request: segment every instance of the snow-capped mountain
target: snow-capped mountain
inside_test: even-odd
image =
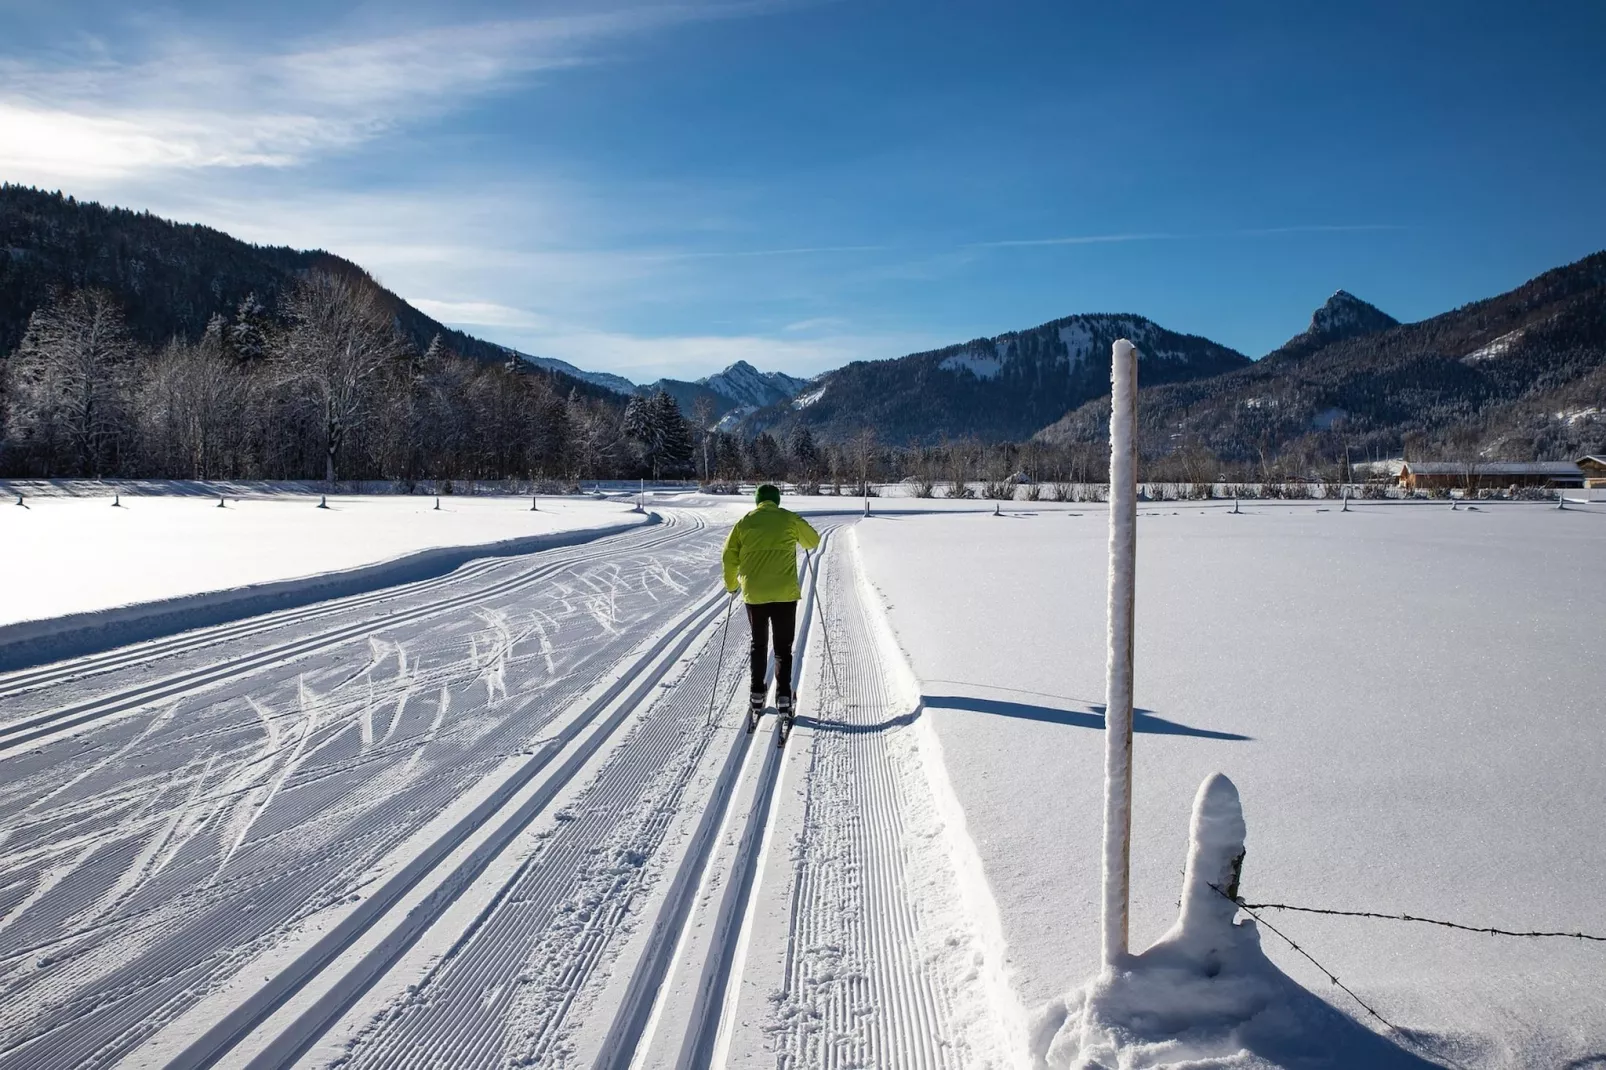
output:
[[[781,433],[803,424],[824,440],[841,440],[871,427],[888,442],[925,441],[972,435],[988,440],[1023,439],[1087,400],[1109,392],[1109,345],[1122,336],[1138,344],[1144,383],[1172,382],[1209,376],[1250,364],[1248,357],[1201,337],[1176,333],[1137,315],[1077,315],[1032,328],[889,360],[856,362],[803,384],[787,401],[759,410],[742,422],[743,431],[769,429]]]
[[[1334,342],[1387,330],[1399,325],[1399,321],[1362,299],[1340,289],[1313,313],[1309,326],[1265,359],[1291,359],[1306,355]]]
[[[745,361],[737,361],[719,373],[703,378],[698,382],[738,406],[748,406],[758,409],[792,398],[809,382],[778,372],[762,373]]]
[[[687,419],[696,419],[701,411],[710,417],[710,425],[726,431],[747,415],[760,409],[788,401],[811,382],[778,372],[762,373],[745,361],[737,361],[720,372],[696,381],[665,379],[636,388],[638,393],[651,393],[662,390],[673,396]]]
[[[637,390],[637,386],[629,380],[614,374],[583,370],[565,361],[554,358],[533,356],[520,353],[520,357],[528,363],[559,372],[625,396],[633,395]]]
[[[1598,425],[1569,417],[1598,406],[1606,376],[1606,251],[1539,275],[1515,289],[1416,323],[1403,324],[1341,290],[1312,315],[1310,327],[1268,356],[1228,374],[1186,383],[1159,384],[1140,378],[1138,428],[1145,452],[1156,456],[1187,442],[1232,463],[1256,463],[1298,442],[1315,456],[1398,457],[1403,442],[1416,439],[1428,456],[1466,457],[1471,441],[1499,447],[1498,459],[1568,458],[1596,450]],[[1108,432],[1108,401],[1091,401],[1042,432],[1044,439],[1065,443],[1097,443]]]

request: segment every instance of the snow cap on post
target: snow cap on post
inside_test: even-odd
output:
[[[1245,850],[1246,827],[1238,791],[1232,781],[1224,774],[1214,773],[1203,781],[1196,796],[1191,819],[1189,852],[1186,865],[1179,923],[1183,934],[1198,936],[1221,932],[1232,923],[1238,906],[1226,896],[1236,896]]]

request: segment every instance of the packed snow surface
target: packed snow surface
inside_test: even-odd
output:
[[[628,504],[560,498],[541,499],[535,511],[530,497],[442,497],[439,511],[432,496],[331,496],[322,510],[319,495],[233,498],[219,509],[218,498],[191,496],[122,496],[119,507],[109,492],[103,497],[25,496],[26,508],[0,502],[0,555],[11,564],[0,609],[0,626],[351,569],[436,548],[484,545],[545,534],[613,527],[630,520]]]
[[[1606,508],[1494,502],[1452,512],[1440,503],[1352,503],[1347,514],[1321,503],[1254,503],[1237,515],[1216,502],[1141,505],[1138,526],[1132,948],[1149,948],[1175,922],[1191,800],[1203,777],[1223,771],[1241,791],[1248,845],[1241,894],[1249,901],[1410,914],[1510,929],[1606,932],[1606,734],[1602,730],[1601,600],[1588,569],[1606,539]],[[1098,972],[1106,511],[1094,505],[1074,515],[1021,504],[1003,516],[872,517],[856,527],[867,567],[923,688],[925,706],[999,910],[1015,987],[1029,1008],[1065,1007]],[[1386,1057],[1476,1068],[1585,1066],[1606,1059],[1606,954],[1596,942],[1492,938],[1429,926],[1271,911],[1266,915],[1392,1022],[1415,1033]],[[1383,1065],[1339,1058],[1346,1020],[1300,1003],[1310,1029],[1332,1028],[1327,1054],[1253,1042],[1209,1055],[1132,1035],[1129,1066]],[[1264,929],[1258,942],[1276,968],[1353,1020],[1383,1027]],[[1154,973],[1156,1009],[1189,1011],[1170,1023],[1178,1034],[1209,1008]]]
[[[1400,923],[1267,913],[1403,1032],[1391,1035],[1310,965],[1208,888],[1239,876],[1246,900],[1413,913],[1512,928],[1603,930],[1599,875],[1606,869],[1599,607],[1587,570],[1601,543],[1606,506],[1354,503],[1140,504],[1138,531],[1132,952],[1101,970],[1098,928],[1107,509],[1101,506],[892,498],[789,498],[826,536],[803,572],[796,666],[801,714],[788,737],[771,713],[746,733],[746,631],[717,581],[720,544],[748,500],[658,492],[649,497],[662,522],[530,553],[491,557],[403,585],[184,631],[0,677],[0,1070],[168,1067],[574,1066],[978,1070],[1090,1068],[1590,1067],[1606,1056],[1606,955],[1594,943],[1504,940]],[[250,508],[300,510],[279,541],[306,541],[367,502],[185,501],[254,553]],[[523,499],[462,499],[453,506],[542,521]],[[115,564],[126,543],[104,538],[79,550]],[[35,501],[12,526],[74,503]],[[120,514],[102,497],[79,502],[89,517]],[[404,527],[444,518],[402,511]]]

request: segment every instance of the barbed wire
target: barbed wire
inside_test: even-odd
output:
[[[1414,1049],[1425,1051],[1419,1041],[1409,1032],[1394,1024],[1347,986],[1331,971],[1291,938],[1256,912],[1257,908],[1264,909],[1267,904],[1247,904],[1239,898],[1232,896],[1215,884],[1208,883],[1211,888],[1249,915],[1260,925],[1270,930],[1320,971],[1333,984],[1345,993],[1369,1015],[1383,1025],[1389,1032]],[[1437,1053],[1431,1053],[1433,1058],[1462,1070],[1459,1065]]]
[[[1255,908],[1230,895],[1218,886],[1210,883],[1211,888],[1246,912],[1259,923],[1277,935],[1293,949],[1309,961],[1331,982],[1347,994],[1370,1015],[1375,1018],[1393,1033],[1405,1037],[1405,1033],[1362,999],[1351,989],[1344,985],[1334,973],[1319,962],[1292,939],[1265,919],[1255,913]]]
[[[1576,932],[1554,931],[1516,931],[1490,927],[1473,926],[1450,921],[1407,915],[1308,907],[1276,903],[1247,903],[1240,900],[1235,900],[1241,908],[1260,910],[1272,909],[1335,916],[1368,918],[1429,924],[1463,931],[1504,936],[1528,938],[1567,938],[1606,943],[1606,936]]]

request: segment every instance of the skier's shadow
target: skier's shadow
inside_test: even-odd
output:
[[[1102,731],[1105,726],[1103,704],[1090,706],[1085,710],[1070,710],[1012,701],[969,696],[925,695],[922,702],[925,707],[962,710],[1097,730]],[[1133,729],[1139,733],[1183,736],[1228,741],[1250,741],[1252,737],[1240,734],[1192,727],[1162,718],[1150,711],[1134,708]]]
[[[852,735],[861,734],[871,734],[906,727],[913,724],[922,715],[923,707],[919,707],[907,713],[876,722],[850,722],[799,714],[794,724],[819,732],[832,732]]]

